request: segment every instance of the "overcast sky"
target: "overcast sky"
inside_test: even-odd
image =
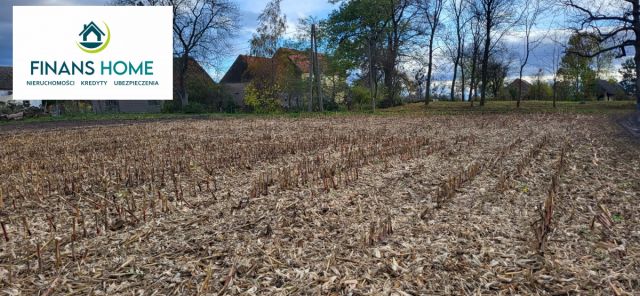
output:
[[[247,54],[249,50],[248,42],[257,25],[257,17],[269,0],[237,0],[240,16],[240,29],[235,39],[231,42],[232,46],[221,64],[215,69],[207,69],[215,81],[219,80],[238,54]],[[105,5],[110,0],[0,0],[0,65],[12,66],[12,5]],[[286,14],[289,33],[293,32],[299,19],[311,16],[321,19],[326,17],[337,5],[329,4],[327,0],[282,0],[282,10]],[[542,68],[547,76],[551,75],[550,64],[553,49],[558,46],[550,40],[546,40],[532,53],[529,64],[524,70],[525,76],[533,74]],[[522,50],[521,38],[517,31],[504,38],[505,44],[509,48],[512,62],[510,76],[515,77],[517,73],[519,60],[519,54]],[[435,65],[439,68],[435,69],[434,80],[450,80],[451,66],[444,59],[441,54],[436,53]],[[537,35],[549,35],[555,32],[553,23],[559,23],[558,17],[547,18],[541,24],[537,30]],[[559,32],[560,36],[567,33]],[[561,19],[564,13],[559,13]]]

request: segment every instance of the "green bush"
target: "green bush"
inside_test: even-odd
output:
[[[206,113],[207,111],[205,107],[201,104],[197,102],[189,102],[183,109],[184,113],[189,114],[197,114]]]
[[[334,101],[329,99],[328,99],[324,101],[324,110],[327,111],[339,111],[340,109],[340,105]]]
[[[253,84],[249,84],[245,89],[245,93],[244,102],[248,109],[248,111],[261,113],[265,113],[272,112],[280,110],[280,106],[279,101],[277,98],[279,92],[277,85],[271,86],[266,86],[261,89],[256,88]]]
[[[225,96],[221,108],[223,112],[228,113],[235,113],[239,112],[241,108],[235,102],[232,97],[228,96]]]
[[[174,99],[170,101],[166,101],[162,102],[161,111],[163,113],[174,113],[179,111],[180,109],[180,102],[178,99]]]
[[[548,100],[552,99],[553,95],[553,91],[551,86],[547,83],[540,81],[535,81],[531,87],[530,86],[528,97],[533,100]]]
[[[353,103],[359,105],[370,104],[371,102],[371,98],[370,91],[368,88],[361,86],[355,86],[351,88],[352,102]]]

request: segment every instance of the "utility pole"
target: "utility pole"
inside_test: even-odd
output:
[[[369,36],[368,41],[368,49],[369,69],[369,74],[370,92],[372,108],[373,112],[375,112],[375,98],[373,88],[373,82],[374,84],[373,77],[373,69],[374,69],[372,57],[372,46],[373,40],[372,42],[371,36]]]
[[[308,111],[311,112],[313,111],[313,86],[314,82],[313,77],[314,77],[313,72],[314,74],[313,55],[313,45],[314,41],[313,34],[313,24],[312,27],[312,31],[310,39],[311,43],[310,44],[309,54],[310,52],[309,61],[309,87],[310,85],[309,94]]]

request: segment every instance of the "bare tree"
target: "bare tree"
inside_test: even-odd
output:
[[[461,94],[463,101],[465,94],[465,82],[464,67],[460,64],[463,57],[465,42],[465,33],[466,23],[470,20],[465,18],[464,12],[466,8],[467,1],[463,0],[451,0],[451,12],[455,28],[455,52],[453,60],[454,64],[453,71],[453,75],[450,93],[450,98],[453,102],[455,95],[455,88],[457,77],[458,68],[460,68],[461,78]]]
[[[270,58],[270,69],[271,75],[269,75],[270,84],[275,86],[276,74],[276,58],[274,55],[280,46],[282,37],[286,31],[286,16],[281,13],[281,0],[272,0],[266,4],[265,8],[258,17],[259,24],[250,41],[250,55]]]
[[[444,6],[444,0],[421,0],[420,7],[426,20],[427,30],[429,35],[428,40],[428,58],[427,73],[425,85],[426,90],[425,99],[425,104],[428,105],[431,99],[431,87],[433,67],[433,63],[434,43],[437,31],[441,21],[441,16]]]
[[[271,58],[277,50],[280,44],[282,37],[286,31],[286,16],[281,13],[281,0],[273,0],[268,2],[264,9],[258,17],[259,24],[250,41],[251,51],[251,55]]]
[[[558,87],[558,72],[560,68],[560,64],[562,56],[562,47],[564,43],[561,39],[561,34],[555,32],[549,36],[549,40],[553,43],[553,49],[551,54],[551,58],[548,62],[547,68],[552,74],[552,91],[553,107],[556,108],[557,97]]]
[[[385,35],[387,47],[383,57],[382,65],[382,69],[384,73],[384,84],[387,89],[387,99],[389,104],[393,105],[397,104],[397,100],[396,96],[399,91],[399,87],[401,78],[397,68],[402,51],[402,47],[416,35],[411,33],[411,23],[416,12],[411,9],[414,2],[413,0],[390,0],[388,6],[388,19],[383,21],[388,23],[388,31]],[[377,34],[372,36],[375,44]]]
[[[516,15],[515,10],[518,6],[515,0],[475,0],[474,7],[484,26],[484,43],[482,60],[481,79],[481,91],[480,106],[484,106],[487,92],[489,64],[490,54],[495,46],[517,21],[518,19]]]
[[[237,27],[238,14],[236,5],[229,0],[114,0],[113,5],[164,6],[173,6],[174,56],[179,58],[177,67],[178,71],[178,86],[177,93],[183,107],[188,104],[188,95],[185,84],[186,76],[189,66],[189,59],[193,58],[204,64],[211,64],[221,58],[225,49],[229,47],[228,42]]]
[[[545,36],[540,36],[532,38],[532,32],[537,23],[539,16],[543,13],[544,9],[540,0],[526,0],[522,18],[522,25],[524,37],[524,46],[521,58],[520,56],[519,79],[520,83],[518,88],[517,107],[518,109],[520,107],[522,98],[522,86],[523,88],[522,78],[524,69],[528,63],[531,52],[537,48],[542,42]]]
[[[588,57],[595,57],[609,52],[613,52],[617,53],[616,57],[620,58],[626,56],[628,48],[634,48],[634,58],[636,66],[636,73],[640,72],[640,40],[638,36],[640,33],[640,2],[637,0],[621,0],[613,1],[618,5],[602,5],[591,0],[586,1],[582,0],[563,0],[564,5],[572,9],[577,13],[576,18],[577,26],[571,29],[577,33],[583,33],[588,32],[601,46],[593,52],[572,52],[572,54]],[[640,110],[640,79],[640,75],[636,79],[636,90],[635,94],[637,103],[637,109]]]
[[[175,55],[180,57],[179,69],[178,73],[179,79],[178,95],[181,100],[181,106],[188,105],[188,95],[185,84],[186,74],[188,70],[190,57],[203,61],[210,61],[221,56],[222,49],[228,48],[228,40],[232,37],[237,26],[237,8],[233,2],[226,0],[170,0],[174,8],[174,36],[178,42],[174,46]]]
[[[483,32],[479,19],[478,15],[474,14],[471,19],[469,23],[471,36],[472,41],[470,50],[468,54],[470,61],[470,77],[469,81],[470,83],[469,87],[470,87],[469,99],[472,107],[473,107],[476,96],[477,98],[478,78],[478,65],[480,61],[480,53],[482,45],[482,40],[484,39]]]

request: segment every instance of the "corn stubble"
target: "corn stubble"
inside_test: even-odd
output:
[[[594,292],[605,295],[640,290],[637,282],[623,280],[638,275],[625,264],[625,257],[637,255],[638,237],[626,236],[638,218],[628,214],[638,210],[638,203],[631,202],[629,188],[616,185],[617,180],[640,177],[613,167],[612,163],[627,169],[639,163],[620,150],[607,121],[599,117],[547,115],[485,115],[481,116],[398,117],[394,116],[297,119],[189,120],[71,129],[35,130],[30,133],[0,131],[0,224],[3,234],[0,257],[0,290],[28,294],[135,294],[139,289],[174,295],[248,294],[253,295],[308,294],[315,295],[362,294],[554,294]],[[576,255],[587,250],[601,254],[603,248],[615,257],[593,255],[590,260],[575,261]],[[603,270],[616,270],[617,278],[593,277]],[[614,222],[612,211],[627,220]],[[593,146],[598,149],[598,160],[594,162]],[[548,261],[542,263],[534,257],[542,255]],[[602,236],[589,236],[600,228]],[[527,192],[519,190],[526,183]]]

